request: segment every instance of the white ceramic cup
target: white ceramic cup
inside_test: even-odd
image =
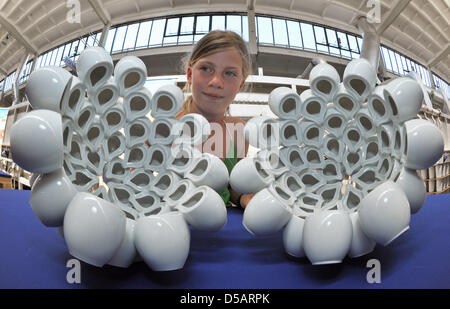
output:
[[[166,169],[166,166],[171,157],[170,148],[164,145],[154,144],[149,147],[148,150],[146,161],[144,165],[145,169],[148,170],[160,172]]]
[[[317,95],[313,93],[312,89],[307,89],[301,93],[300,97],[302,104],[301,109],[301,113],[303,117],[316,123],[320,125],[322,124],[327,108],[327,103],[322,97]]]
[[[129,267],[135,260],[137,253],[134,243],[135,237],[135,220],[129,219],[131,218],[126,218],[126,227],[124,233],[122,242],[119,248],[113,257],[107,264],[114,266],[125,268]]]
[[[301,140],[302,140],[305,145],[316,147],[320,147],[322,145],[324,134],[324,130],[322,126],[310,121],[305,121],[305,120],[300,123],[300,129],[302,136]],[[301,144],[300,141],[297,145]]]
[[[86,129],[86,134],[84,137],[83,142],[89,149],[93,151],[97,151],[101,146],[101,144],[105,137],[105,132],[103,126],[100,121],[96,118],[94,118],[94,119]]]
[[[356,173],[352,177],[352,181],[364,192],[369,192],[378,186],[380,182],[385,180],[388,178],[384,175],[380,175],[377,166],[365,165]]]
[[[113,76],[103,85],[93,90],[89,94],[89,99],[92,103],[94,107],[97,114],[102,115],[112,107],[115,105],[119,97],[119,91],[118,86],[115,84]]]
[[[372,164],[378,162],[379,162],[380,150],[379,144],[379,140],[377,136],[372,136],[367,139],[366,139],[364,144],[362,147],[362,157],[366,165],[368,164]]]
[[[152,121],[150,129],[148,135],[147,135],[150,145],[160,144],[161,145],[169,145],[173,144],[174,140],[179,136],[180,125],[178,120],[174,118],[157,118]],[[143,117],[139,119],[144,119]]]
[[[67,206],[78,191],[67,176],[62,168],[48,174],[41,174],[39,178],[32,184],[32,190],[29,203],[33,211],[44,225],[50,227],[57,227],[63,225],[64,216]]]
[[[334,183],[328,183],[317,190],[316,193],[322,198],[323,202],[321,209],[326,210],[324,209],[329,210],[334,209],[342,197],[341,194],[341,189],[343,185],[342,182],[336,182]]]
[[[160,213],[162,209],[163,205],[162,204],[161,199],[157,194],[150,190],[145,190],[135,195],[131,198],[131,202],[134,208],[141,214],[147,214],[152,212],[156,213]]]
[[[244,135],[246,140],[251,146],[262,149],[266,149],[275,147],[280,146],[279,128],[279,124],[276,119],[268,116],[258,116],[250,119],[246,124],[244,128]]]
[[[322,178],[320,173],[311,168],[310,168],[306,170],[305,170],[298,174],[305,191],[306,192],[314,192],[319,188],[323,186],[326,182],[326,180]]]
[[[292,215],[292,209],[282,201],[271,193],[267,187],[255,194],[244,210],[243,221],[243,225],[252,235],[266,235],[275,233],[282,229],[289,221]]]
[[[74,127],[75,125],[72,119],[64,117],[62,119],[63,143],[64,154],[65,153],[69,153],[70,151],[72,137],[75,131]]]
[[[340,112],[343,117],[348,121],[353,119],[355,114],[358,112],[361,103],[359,102],[357,97],[355,97],[353,93],[347,89],[343,82],[341,83],[338,89],[333,98],[333,106],[335,110]]]
[[[174,208],[178,210],[182,213],[187,223],[197,229],[202,231],[215,232],[221,229],[227,222],[227,211],[223,200],[219,194],[208,186],[200,186],[187,194]]]
[[[348,125],[344,132],[343,136],[343,140],[347,147],[351,152],[357,152],[362,145],[363,147],[364,141],[365,143],[363,132],[361,132],[358,126],[352,125]]]
[[[308,167],[305,163],[306,161],[303,150],[297,145],[294,146],[284,147],[280,150],[280,157],[283,162],[286,162],[286,164],[289,170],[295,172],[299,172],[307,168]]]
[[[88,94],[94,91],[106,83],[112,75],[114,70],[113,63],[111,56],[104,48],[96,46],[85,48],[81,53],[77,61],[77,74],[80,79],[87,88]]]
[[[331,101],[336,91],[338,90],[340,82],[340,77],[338,72],[334,67],[327,63],[319,63],[311,70],[309,78],[309,83],[311,88],[314,93],[320,96],[327,102]]]
[[[166,213],[141,217],[136,221],[135,232],[135,245],[139,254],[150,268],[155,271],[169,271],[183,268],[189,253],[190,243],[190,234],[189,229],[181,213],[179,212],[170,212]]]
[[[86,88],[78,77],[74,76],[73,75],[70,87],[69,96],[67,100],[61,101],[61,105],[60,107],[62,116],[68,117],[74,120],[76,119],[76,111],[79,105],[83,103],[86,97]]]
[[[119,131],[113,134],[102,141],[101,146],[102,147],[105,158],[106,161],[110,161],[124,153],[126,149],[126,145],[125,136]]]
[[[153,129],[152,124],[148,118],[144,117],[135,120],[126,124],[125,128],[124,128],[126,135],[125,134],[126,146],[129,148],[147,141],[149,136],[152,134]]]
[[[141,89],[131,92],[124,98],[123,105],[126,116],[127,121],[132,121],[136,119],[141,117],[145,117],[149,112],[151,108],[151,93],[146,87],[141,88]]]
[[[384,89],[385,85],[381,85],[375,87],[373,91],[369,96],[367,106],[372,117],[373,122],[378,125],[391,121],[393,118],[393,112],[391,107],[386,100]]]
[[[115,66],[114,71],[114,82],[118,85],[120,96],[125,97],[132,92],[142,87],[147,79],[147,69],[145,63],[139,58],[135,56],[123,56],[118,62]]]
[[[332,159],[333,158],[328,158],[328,159],[324,161],[324,165],[321,172],[322,179],[323,179],[329,183],[333,183],[337,181],[341,182],[344,177],[343,174],[343,168],[342,164],[337,161]]]
[[[130,175],[130,168],[127,168],[125,163],[124,160],[119,157],[117,157],[107,162],[104,169],[103,178],[105,182],[116,181],[114,182],[122,183],[123,180]]]
[[[352,239],[352,224],[348,214],[342,211],[336,210],[329,210],[315,212],[306,218],[304,225],[303,236],[303,247],[306,255],[313,265],[319,265],[341,263],[349,251]]]
[[[325,115],[324,125],[324,129],[325,129],[330,133],[337,137],[339,137],[342,135],[347,123],[347,119],[344,116],[340,110],[332,106],[328,106],[328,108]]]
[[[215,156],[207,153],[203,153],[202,157],[192,163],[190,167],[185,174],[185,178],[189,179],[197,186],[206,185],[217,191],[222,190],[227,187],[229,179],[228,169],[221,159]]]
[[[283,156],[280,150],[276,147],[273,148],[261,150],[256,154],[256,159],[261,165],[261,170],[270,175],[274,176],[276,178],[281,175],[285,172],[289,170],[288,163],[284,161],[286,156]]]
[[[371,115],[368,109],[366,108],[361,108],[357,113],[355,116],[356,124],[356,125],[359,129],[364,139],[366,139],[372,136],[376,133],[376,127],[374,123]]]
[[[63,145],[62,121],[59,113],[49,110],[35,110],[30,112],[15,122],[11,128],[10,137],[10,148],[14,162],[27,171],[34,173],[49,173],[62,167],[64,154]]]
[[[288,171],[282,175],[275,181],[280,184],[282,188],[288,192],[292,192],[294,196],[298,196],[302,193],[304,192],[303,184],[302,183],[299,176],[295,172],[291,171]]]
[[[286,87],[276,87],[269,95],[269,106],[273,113],[283,120],[298,120],[301,115],[301,101],[300,97],[293,89]]]
[[[274,176],[266,172],[262,167],[259,161],[252,157],[246,157],[238,162],[234,167],[231,172],[230,177],[230,182],[231,188],[235,191],[243,194],[254,193],[258,192],[267,186],[275,180]]]
[[[385,101],[389,103],[395,118],[399,123],[415,118],[419,111],[424,97],[420,84],[410,77],[399,77],[388,83],[384,88]]]
[[[122,104],[117,104],[108,110],[104,114],[100,119],[102,125],[103,125],[105,136],[108,137],[114,134],[118,131],[123,128],[126,122],[126,116]]]
[[[120,247],[126,230],[126,219],[124,214],[118,207],[113,204],[88,193],[82,192],[77,193],[68,206],[64,218],[64,223],[63,227],[64,235],[70,254],[79,259],[95,266],[101,267],[109,261],[115,254]]]
[[[415,119],[404,122],[407,132],[407,155],[406,166],[411,169],[424,169],[433,165],[442,156],[444,148],[444,140],[441,131],[434,125],[427,120],[419,119]]]
[[[191,181],[187,179],[182,179],[172,186],[172,187],[166,194],[163,198],[163,201],[171,207],[173,208],[181,202],[186,196],[187,195],[191,196],[193,191],[197,188],[192,181]]]
[[[343,83],[348,91],[356,98],[357,98],[358,102],[363,102],[372,91],[375,86],[377,77],[375,69],[366,59],[362,58],[358,58],[353,60],[348,63],[344,71],[343,78]]]
[[[283,244],[285,252],[294,257],[304,257],[305,253],[303,247],[303,231],[305,219],[294,215],[292,215],[289,221],[285,227],[283,231]]]
[[[322,141],[322,147],[321,149],[323,153],[324,154],[329,158],[331,158],[337,161],[341,160],[345,149],[345,145],[341,138],[338,137],[333,134],[329,134],[324,137]]]
[[[324,155],[321,149],[311,146],[305,148],[305,155],[306,163],[308,164],[309,168],[322,168],[324,163]]]
[[[187,144],[177,144],[179,145],[174,145],[170,148],[168,158],[165,166],[167,170],[170,170],[182,175],[188,170],[193,162],[201,157],[202,153],[198,149]]]
[[[416,170],[409,169],[405,167],[403,167],[398,178],[396,182],[402,189],[405,193],[409,203],[410,209],[412,214],[417,213],[421,208],[424,205],[427,195],[425,184],[423,180],[419,176]]]
[[[81,191],[86,192],[91,191],[93,187],[97,186],[99,183],[99,179],[97,175],[95,175],[87,169],[83,169],[79,167],[78,166],[79,170],[75,170],[73,177],[75,178],[72,181],[78,191]]]
[[[151,190],[157,194],[162,198],[170,191],[172,187],[177,185],[181,178],[175,173],[171,171],[165,171],[159,173],[152,182],[151,185]]]
[[[79,105],[79,110],[77,110],[77,118],[74,122],[74,126],[75,132],[76,132],[82,136],[84,136],[87,134],[87,130],[93,125],[94,121],[96,121],[96,113],[95,108],[92,103],[87,100],[80,106]]]
[[[45,66],[31,73],[27,81],[27,85],[25,89],[26,96],[34,110],[43,109],[51,110],[57,112],[61,112],[61,106],[65,104],[68,100],[73,76],[66,69],[56,66]]]
[[[362,157],[362,153],[360,151],[356,152],[351,152],[347,149],[345,149],[343,155],[342,159],[341,161],[345,169],[345,173],[348,175],[351,175],[357,172],[362,166],[364,162]]]
[[[360,257],[369,253],[373,251],[376,245],[376,242],[366,236],[360,225],[358,212],[354,212],[349,215],[351,220],[352,226],[352,239],[350,248],[348,253],[349,257],[354,258]]]
[[[205,142],[211,133],[211,127],[209,123],[206,118],[199,114],[195,113],[185,114],[174,126],[173,131],[177,135],[174,141],[174,144],[185,144],[193,146],[201,145],[204,141]]]
[[[169,85],[164,85],[158,88],[153,95],[151,102],[152,115],[154,118],[167,117],[174,117],[181,110],[184,100],[184,95],[181,89],[177,86],[168,84]]]
[[[125,150],[125,155],[124,159],[125,163],[125,167],[132,168],[143,168],[145,164],[146,161],[147,163],[148,146],[144,144],[139,144],[141,145],[136,145],[132,147]]]
[[[145,191],[150,189],[151,184],[155,177],[152,173],[150,173],[143,168],[137,168],[131,171],[130,169],[130,174],[123,181],[123,183],[132,188],[134,191],[139,192]]]
[[[121,209],[128,208],[132,205],[131,200],[135,193],[134,193],[133,189],[128,186],[128,185],[117,182],[108,182],[108,184],[109,192],[108,192],[111,202],[112,202],[118,206],[122,206]]]
[[[367,195],[364,198],[360,203],[358,208],[358,212],[362,229],[367,236],[380,244],[386,246],[402,234],[409,229],[410,215],[410,209],[407,197],[400,186],[392,181],[386,181],[380,185]]]
[[[300,145],[302,141],[302,137],[301,130],[299,124],[297,120],[283,120],[281,121],[280,122],[280,141],[282,146],[287,146],[285,147],[291,146]]]

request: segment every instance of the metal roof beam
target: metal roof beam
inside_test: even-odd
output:
[[[110,24],[111,22],[111,17],[109,13],[104,6],[99,0],[88,0],[89,3],[94,10],[97,15],[103,23],[105,25]]]
[[[254,10],[255,8],[255,4],[256,0],[247,0],[247,9],[250,10]]]
[[[450,51],[450,43],[448,43],[443,49],[443,50],[436,55],[427,65],[428,67],[432,67],[433,66],[443,59],[445,57],[449,55]]]
[[[391,10],[389,14],[377,29],[377,33],[380,35],[384,33],[384,32],[395,20],[401,13],[409,3],[412,0],[399,0],[396,4]]]
[[[16,39],[18,43],[22,45],[33,54],[37,54],[38,53],[37,49],[26,37],[22,35],[16,27],[5,17],[0,12],[0,25],[1,25]]]

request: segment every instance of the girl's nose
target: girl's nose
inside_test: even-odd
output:
[[[223,81],[222,77],[220,73],[215,73],[212,77],[209,82],[209,86],[217,88],[223,88]]]

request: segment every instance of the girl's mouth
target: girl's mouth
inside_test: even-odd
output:
[[[222,99],[223,97],[224,96],[220,96],[215,94],[207,93],[203,92],[203,94],[207,97],[211,99]]]

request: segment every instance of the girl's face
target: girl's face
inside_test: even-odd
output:
[[[237,49],[230,49],[222,52],[218,52],[200,59],[193,65],[188,67],[187,72],[187,82],[191,85],[194,108],[205,116],[211,117],[224,115],[226,110],[233,100],[236,95],[242,88],[245,81],[242,74],[242,69],[243,65],[241,56]]]

